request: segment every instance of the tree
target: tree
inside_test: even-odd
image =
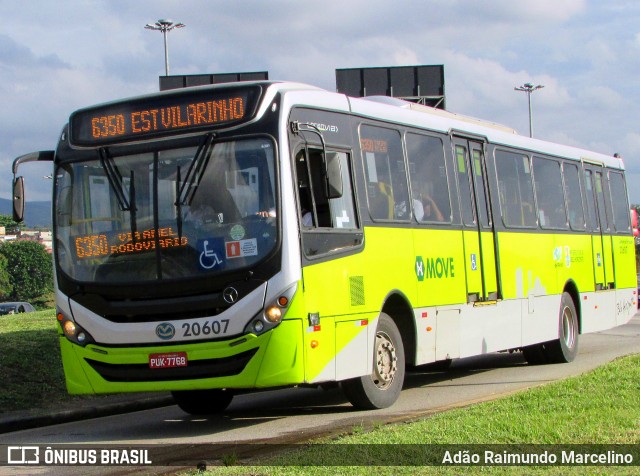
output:
[[[0,214],[0,226],[4,226],[6,233],[10,234],[17,233],[20,228],[20,224],[14,221],[12,215],[6,215]]]
[[[6,268],[12,288],[9,298],[18,301],[28,301],[51,292],[53,288],[53,279],[52,258],[41,243],[29,241],[11,241],[3,243],[0,247],[0,253],[6,260]]]
[[[0,254],[0,300],[9,300],[13,290],[13,286],[11,281],[11,277],[7,269],[7,259],[4,255]]]

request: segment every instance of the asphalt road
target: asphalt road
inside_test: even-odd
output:
[[[55,444],[71,443],[144,445],[149,444],[195,444],[204,443],[227,444],[242,442],[265,442],[284,443],[299,442],[318,436],[344,431],[355,426],[412,419],[498,397],[552,381],[583,373],[621,356],[640,352],[640,312],[626,325],[603,332],[581,336],[578,356],[572,364],[528,366],[520,353],[498,353],[455,361],[448,372],[415,371],[407,374],[403,392],[394,406],[386,410],[366,411],[355,411],[337,388],[327,390],[306,388],[286,389],[237,396],[224,414],[208,418],[198,418],[185,414],[176,406],[163,407],[150,410],[15,432],[0,435],[0,445]],[[58,473],[52,468],[44,468],[42,473],[32,467],[25,473],[20,468],[16,474],[71,474],[67,471]],[[93,469],[89,474],[111,474],[107,467]],[[86,466],[81,474],[88,474]]]

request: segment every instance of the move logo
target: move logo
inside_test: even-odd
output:
[[[416,256],[415,269],[418,281],[423,281],[425,278],[430,279],[434,279],[451,278],[455,277],[454,257],[423,258],[420,256]]]

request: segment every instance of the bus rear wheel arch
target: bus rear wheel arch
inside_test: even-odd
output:
[[[348,400],[358,409],[378,409],[390,407],[398,398],[403,386],[405,371],[405,356],[403,343],[401,335],[394,321],[386,313],[381,313],[378,319],[373,357],[373,370],[372,374],[343,381],[342,386],[343,391]]]

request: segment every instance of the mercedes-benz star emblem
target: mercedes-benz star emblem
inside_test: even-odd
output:
[[[223,297],[225,301],[229,304],[233,304],[234,303],[238,300],[238,296],[239,296],[238,292],[235,288],[231,287],[227,287],[223,292]]]

